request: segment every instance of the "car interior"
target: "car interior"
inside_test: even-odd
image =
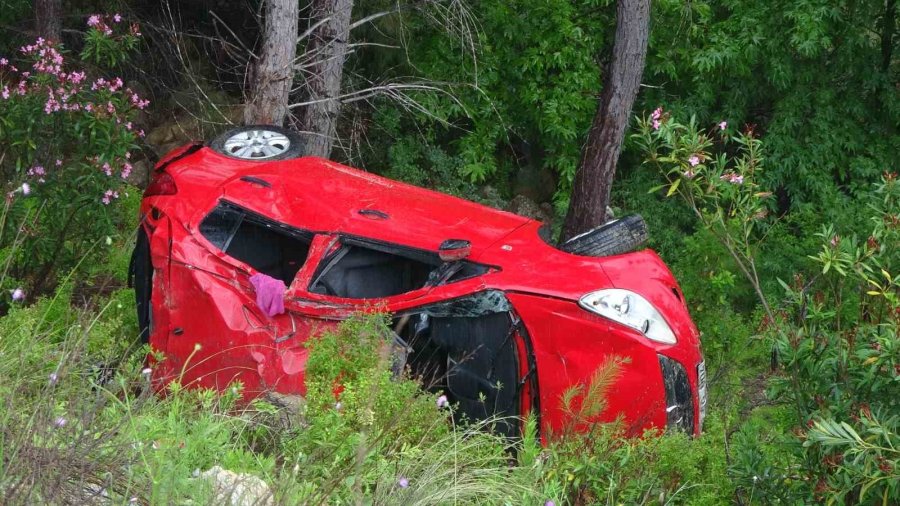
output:
[[[454,413],[460,422],[490,420],[495,431],[514,437],[518,435],[518,422],[502,418],[517,416],[520,388],[518,351],[515,339],[516,329],[509,305],[501,291],[490,291],[424,307],[393,320],[399,350],[404,350],[397,371],[404,370],[430,390],[444,393],[457,408]],[[343,298],[366,299],[389,297],[440,284],[461,280],[489,272],[489,267],[463,260],[443,261],[434,253],[350,237],[341,237],[341,247],[324,258],[309,288],[311,292]],[[202,220],[199,228],[203,236],[226,254],[248,264],[260,272],[290,284],[307,257],[313,234],[288,227],[224,201]]]

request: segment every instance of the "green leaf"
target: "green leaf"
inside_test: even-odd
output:
[[[676,179],[674,183],[671,186],[669,190],[666,195],[666,197],[669,197],[673,195],[677,190],[682,180],[680,179]]]

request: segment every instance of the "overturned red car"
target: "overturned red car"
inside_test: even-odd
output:
[[[221,389],[238,380],[249,397],[269,392],[303,395],[307,340],[358,312],[377,307],[392,314],[397,341],[404,350],[404,366],[432,388],[443,391],[468,419],[536,413],[543,429],[558,430],[566,421],[560,398],[567,388],[587,382],[596,369],[612,356],[627,359],[607,400],[606,421],[621,416],[634,434],[649,426],[700,433],[706,402],[705,370],[697,331],[676,280],[658,256],[650,250],[630,252],[643,240],[643,222],[638,216],[624,217],[555,247],[540,237],[541,222],[377,176],[323,159],[297,156],[299,139],[286,130],[266,126],[235,129],[207,144],[185,145],[159,162],[143,198],[140,228],[131,267],[143,337],[166,358],[154,366],[154,381],[162,383],[178,377],[183,384]],[[514,436],[520,428],[510,423],[502,430]]]

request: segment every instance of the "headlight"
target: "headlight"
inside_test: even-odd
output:
[[[601,316],[631,327],[641,332],[648,338],[662,343],[671,344],[676,343],[676,338],[673,332],[660,313],[645,299],[636,293],[622,289],[604,289],[586,294],[579,301],[579,305],[585,309]]]

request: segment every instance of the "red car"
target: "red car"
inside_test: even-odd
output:
[[[540,237],[542,223],[447,195],[390,180],[323,159],[297,156],[299,140],[290,132],[274,127],[244,127],[227,133],[206,145],[188,145],[171,153],[158,163],[141,205],[141,224],[132,264],[140,324],[151,346],[166,358],[154,366],[154,381],[161,383],[180,377],[183,384],[222,389],[236,380],[243,383],[247,397],[270,391],[303,396],[307,340],[355,313],[377,307],[392,314],[398,347],[404,350],[404,366],[448,397],[469,419],[537,413],[543,429],[559,430],[567,420],[560,401],[565,389],[587,381],[595,370],[613,355],[627,359],[609,396],[604,421],[622,416],[633,434],[651,426],[700,433],[705,409],[705,371],[698,334],[678,284],[662,260],[651,250],[623,253],[638,246],[644,237],[643,221],[637,216],[624,217],[556,247]],[[513,436],[519,429],[511,424],[503,430]]]

